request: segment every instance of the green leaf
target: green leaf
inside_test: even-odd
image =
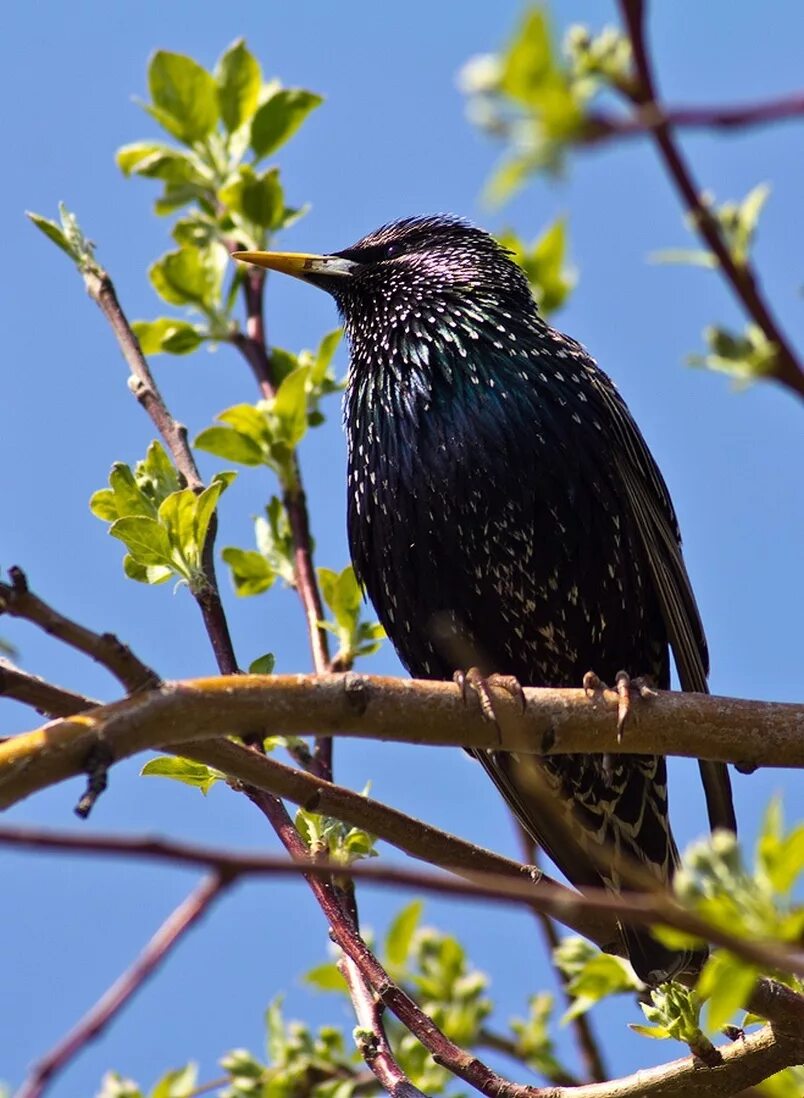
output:
[[[253,116],[257,106],[262,80],[260,65],[242,38],[236,40],[221,57],[215,71],[215,75],[220,113],[227,130],[232,133]]]
[[[77,257],[73,247],[61,227],[53,221],[35,213],[27,211],[26,215],[37,228],[72,259],[76,261]]]
[[[255,521],[255,535],[259,551],[268,562],[274,572],[282,578],[285,583],[291,586],[295,583],[293,544],[288,514],[281,500],[274,495],[265,508],[265,517],[260,516]]]
[[[160,756],[146,763],[140,771],[141,776],[156,776],[171,779],[199,789],[205,796],[217,781],[226,781],[226,775],[220,771],[189,759],[178,756]]]
[[[499,237],[500,244],[512,252],[512,258],[521,266],[527,277],[533,294],[543,314],[550,315],[563,305],[577,281],[576,273],[569,267],[565,266],[567,246],[566,219],[558,218],[530,245],[524,244],[515,233],[508,231]]]
[[[130,555],[126,554],[123,560],[123,569],[126,576],[134,581],[150,585],[158,585],[166,581],[175,575],[174,567],[150,565],[143,565],[134,560]]]
[[[719,327],[712,326],[704,329],[704,338],[708,348],[708,354],[688,356],[689,365],[701,366],[730,375],[739,382],[746,383],[772,374],[778,363],[778,349],[757,325],[747,324],[744,334],[740,335]]]
[[[195,499],[195,506],[193,520],[193,539],[198,548],[199,557],[198,562],[200,567],[200,560],[206,541],[210,522],[215,511],[221,494],[228,486],[230,480],[219,478],[210,483]]]
[[[321,991],[329,991],[342,993],[348,990],[346,983],[336,964],[330,963],[324,963],[304,973],[303,981]]]
[[[420,922],[424,905],[422,900],[416,900],[405,906],[395,917],[388,930],[385,941],[385,955],[389,964],[401,967],[405,964],[409,954],[414,935]]]
[[[189,1063],[185,1067],[168,1072],[161,1078],[149,1094],[149,1098],[190,1098],[197,1086],[198,1071],[196,1063]]]
[[[272,675],[275,667],[276,658],[274,654],[269,652],[257,658],[250,663],[248,670],[249,674],[266,675]]]
[[[244,403],[229,407],[218,415],[218,420],[261,445],[265,442],[267,432],[265,414],[261,409],[263,405],[257,406],[250,404]]]
[[[621,992],[637,989],[641,986],[627,963],[619,958],[600,952],[583,940],[575,937],[564,937],[553,952],[554,962],[567,978],[567,990],[574,1000],[560,1021],[562,1025],[584,1013],[602,998]]]
[[[160,442],[154,441],[148,445],[145,459],[137,464],[135,471],[136,483],[143,495],[155,504],[151,513],[156,515],[156,508],[167,495],[181,488],[177,471]]]
[[[291,373],[281,382],[270,409],[281,425],[281,438],[289,447],[295,447],[304,436],[307,429],[307,386],[310,378],[311,368],[303,365]]]
[[[276,573],[262,554],[253,550],[246,550],[228,546],[222,552],[222,558],[230,568],[232,580],[236,593],[241,596],[251,596],[261,594],[272,586],[276,577]]]
[[[322,97],[302,89],[284,89],[277,92],[259,107],[252,121],[251,134],[251,144],[256,160],[260,160],[280,147],[299,129],[309,113],[323,102]]]
[[[212,311],[219,302],[223,270],[221,262],[225,250],[218,245],[208,248],[186,247],[165,254],[149,268],[149,278],[156,292],[169,303],[179,305],[194,305],[206,311]]]
[[[151,355],[163,352],[178,354],[190,353],[200,345],[206,334],[198,327],[186,321],[174,318],[164,317],[151,321],[133,321],[132,328],[140,343],[144,355]]]
[[[262,464],[264,460],[264,453],[260,446],[251,438],[229,427],[223,426],[213,426],[202,431],[196,438],[194,442],[195,447],[227,460],[250,466],[254,466]]]
[[[773,890],[782,895],[789,894],[804,868],[804,824],[800,824],[785,836],[783,832],[783,820],[781,800],[775,796],[769,803],[759,838],[756,857],[758,874],[766,879]]]
[[[219,201],[225,206],[256,226],[269,230],[279,228],[282,222],[284,211],[284,195],[279,179],[279,169],[273,168],[258,176],[248,165],[241,165],[234,176],[218,191]]]
[[[159,50],[152,58],[148,70],[148,80],[149,88],[158,121],[175,137],[187,144],[192,144],[208,136],[214,130],[218,117],[217,88],[213,77],[194,60],[185,55]]]
[[[137,171],[138,166],[141,162],[149,160],[153,156],[175,151],[170,146],[157,142],[145,141],[127,144],[118,149],[115,155],[115,162],[126,177]]]
[[[759,976],[757,969],[724,950],[717,950],[710,955],[698,980],[697,990],[702,999],[707,1000],[707,1027],[710,1032],[717,1032],[729,1021],[737,1010],[745,1008]]]
[[[204,186],[209,183],[209,178],[201,161],[191,153],[186,153],[169,146],[143,142],[122,147],[116,155],[117,164],[126,175],[137,174],[147,178],[152,178],[175,184],[194,183]]]
[[[167,532],[155,519],[142,516],[132,516],[118,519],[109,527],[109,533],[123,542],[131,555],[137,563],[145,565],[173,566],[171,548]]]

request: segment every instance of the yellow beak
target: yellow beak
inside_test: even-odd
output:
[[[350,276],[359,264],[338,256],[301,253],[281,252],[237,251],[232,253],[232,259],[290,275],[304,280],[310,276]]]

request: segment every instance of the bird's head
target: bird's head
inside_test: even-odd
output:
[[[442,215],[409,218],[380,227],[346,249],[328,254],[235,252],[233,258],[294,276],[328,291],[335,299],[346,326],[354,354],[365,343],[388,350],[412,338],[431,342],[446,330],[475,332],[506,317],[535,318],[535,305],[525,277],[507,253],[489,234],[459,218]]]

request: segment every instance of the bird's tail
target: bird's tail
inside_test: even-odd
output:
[[[578,889],[603,887],[618,894],[640,890],[640,882],[669,884],[679,858],[670,830],[667,812],[666,770],[663,758],[632,756],[559,756],[541,759],[480,751],[475,753],[527,833]],[[685,972],[698,971],[707,952],[668,949],[645,928],[620,924],[622,944],[639,979],[652,986]]]

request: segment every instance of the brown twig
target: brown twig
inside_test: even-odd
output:
[[[584,1072],[588,1082],[602,1082],[608,1079],[609,1075],[598,1040],[593,1030],[590,1016],[586,1012],[573,1017],[571,1024],[580,1058],[584,1066]],[[534,912],[546,945],[548,956],[553,967],[568,1005],[572,1004],[572,997],[567,989],[567,977],[554,961],[555,952],[561,942],[553,921],[549,915],[544,912]],[[516,828],[525,864],[539,865],[538,851],[533,841],[519,824]]]
[[[9,569],[10,584],[0,582],[0,612],[29,621],[67,645],[89,656],[109,671],[129,693],[150,689],[159,685],[160,677],[136,657],[127,646],[111,633],[98,634],[62,615],[31,592],[25,574],[21,568],[14,566]]]
[[[15,666],[8,660],[0,658],[0,696],[8,697],[32,707],[45,717],[66,717],[99,706],[101,702],[48,682],[40,677],[25,671]]]
[[[114,286],[107,272],[93,263],[83,269],[84,281],[89,294],[99,307],[110,324],[131,373],[130,388],[153,422],[168,447],[175,465],[187,486],[196,492],[203,491],[204,485],[188,442],[186,427],[174,419],[163,400],[138,341],[118,300]],[[236,674],[238,667],[227,622],[221,602],[215,571],[214,550],[217,522],[214,514],[210,522],[202,560],[205,582],[194,594],[212,645],[218,667],[222,674]]]
[[[57,1074],[94,1039],[102,1032],[145,982],[164,961],[171,950],[208,909],[231,882],[230,878],[218,871],[209,875],[168,917],[130,968],[120,976],[70,1032],[65,1035],[35,1066],[17,1094],[15,1098],[38,1098]]]
[[[675,138],[672,127],[659,105],[652,63],[645,36],[645,9],[643,0],[619,0],[623,19],[631,41],[636,77],[631,97],[638,109],[654,119],[654,123],[649,127],[666,168],[699,234],[717,258],[721,272],[749,316],[776,348],[775,366],[770,375],[804,399],[804,367],[773,314],[760,289],[756,274],[748,262],[738,263],[732,255],[715,218],[702,199],[701,192]]]
[[[355,1034],[358,1048],[367,1065],[384,1089],[395,1098],[424,1098],[423,1092],[413,1085],[399,1065],[388,1041],[383,1022],[384,1007],[378,1000],[363,974],[354,961],[344,955],[338,965],[347,985],[357,1019]]]
[[[331,880],[322,880],[306,871],[305,876],[330,926],[331,936],[360,975],[361,980],[373,990],[377,1002],[390,1009],[431,1054],[435,1062],[446,1068],[490,1098],[494,1098],[507,1093],[525,1098],[538,1098],[539,1090],[531,1087],[515,1087],[451,1041],[402,989],[395,984],[359,934]],[[311,855],[278,798],[267,796],[257,790],[246,790],[249,796],[267,816],[295,863],[311,863]],[[402,1083],[407,1082],[398,1067]],[[386,1062],[386,1071],[394,1071]]]
[[[327,633],[321,624],[324,617],[323,605],[314,566],[309,516],[298,457],[294,452],[289,477],[282,482],[283,505],[287,513],[291,532],[295,584],[304,612],[314,670],[320,674],[332,669]],[[276,385],[266,338],[264,312],[265,271],[251,266],[245,273],[243,286],[246,315],[246,333],[238,332],[232,340],[251,368],[263,398],[268,400],[276,394]],[[326,780],[332,780],[332,741],[330,737],[317,737],[311,763],[316,773]]]
[[[396,868],[357,864],[348,872],[359,879],[449,895],[464,896],[495,902],[519,903],[575,926],[580,913],[615,917],[632,925],[666,924],[708,941],[766,969],[776,969],[804,975],[804,954],[771,943],[744,939],[684,909],[671,894],[663,891],[617,896],[600,889],[588,889],[582,894],[566,888],[544,875],[534,880],[519,865],[442,833],[451,843],[449,852],[461,856],[457,863],[445,862],[442,867],[466,880]],[[229,876],[270,873],[278,876],[303,870],[307,878],[326,878],[334,872],[343,873],[343,867],[319,859],[308,865],[309,854],[277,795],[247,785],[246,792],[275,825],[293,829],[296,839],[283,831],[280,835],[296,864],[265,856],[237,854],[184,844],[145,839],[130,839],[107,836],[75,836],[17,827],[0,827],[0,843],[22,846],[97,854],[123,854],[195,865],[211,866]],[[470,849],[478,869],[467,866],[466,848]],[[495,864],[494,871],[478,867],[484,864]],[[600,944],[607,945],[606,938],[597,938]]]
[[[246,853],[235,853],[157,840],[104,836],[69,835],[22,828],[0,829],[0,842],[85,853],[143,856],[214,869],[208,880],[234,881],[238,876],[266,873],[273,875],[302,874],[311,882],[317,882],[316,894],[333,926],[334,936],[375,990],[390,1008],[402,1004],[403,1012],[398,1015],[405,1024],[413,1018],[417,1026],[424,1025],[421,1014],[398,989],[388,987],[375,958],[363,954],[365,947],[344,924],[347,920],[330,876],[337,866],[310,860],[310,856],[279,800],[256,793],[257,802],[270,818],[294,861]],[[356,877],[369,881],[399,885],[434,892],[502,902],[530,902],[529,891],[532,886],[497,874],[475,874],[475,885],[435,875],[371,865],[355,865],[349,871]],[[789,1053],[789,1041],[796,1039],[800,1049],[804,1027],[804,999],[789,989],[762,979],[750,999],[749,1008],[773,1021],[780,1044]],[[562,1091],[537,1092],[534,1088],[523,1088],[522,1094],[548,1093],[551,1098],[608,1098],[638,1093],[631,1078],[613,1084]],[[674,1088],[665,1093],[684,1094],[679,1080],[688,1080],[688,1062],[677,1060],[673,1066],[676,1071],[656,1078]],[[475,1062],[470,1076],[463,1076],[474,1085],[486,1078],[483,1067]],[[728,1094],[729,1090],[689,1090],[689,1094]],[[762,1057],[769,1055],[772,1044],[762,1041]],[[432,1050],[439,1054],[441,1036],[436,1035]],[[434,1039],[428,1022],[423,1031],[430,1041]],[[448,1044],[446,1066],[453,1068]],[[718,1079],[719,1067],[712,1077],[713,1089]],[[649,1088],[644,1073],[640,1073],[648,1093]],[[746,1083],[763,1077],[755,1073]],[[750,1056],[760,1059],[758,1048]],[[484,1093],[499,1093],[482,1087]],[[461,1053],[463,1068],[467,1054]],[[612,898],[601,897],[607,904]]]
[[[642,135],[651,132],[661,123],[674,128],[697,128],[734,130],[799,118],[804,115],[804,93],[795,93],[761,102],[719,106],[663,106],[653,105],[648,109],[639,109],[629,117],[622,117],[600,112],[589,112],[580,143],[593,145],[606,140]]]

